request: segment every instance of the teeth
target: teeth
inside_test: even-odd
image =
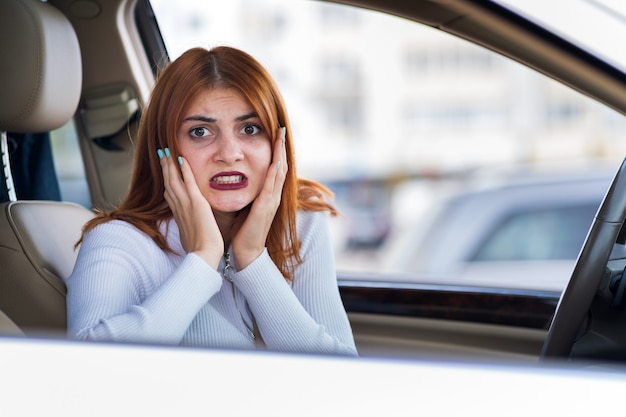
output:
[[[214,177],[213,181],[220,184],[226,184],[242,182],[244,178],[242,175],[232,175],[230,176],[226,176]]]

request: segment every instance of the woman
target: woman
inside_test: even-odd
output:
[[[353,337],[337,288],[334,260],[327,219],[337,212],[323,199],[328,190],[316,182],[297,178],[288,117],[281,95],[267,71],[251,56],[235,48],[219,47],[208,50],[194,47],[166,67],[155,84],[150,103],[141,118],[129,195],[117,210],[101,214],[86,225],[75,269],[67,281],[68,333],[78,339],[167,343],[224,348],[251,348],[262,346],[272,350],[356,355]]]

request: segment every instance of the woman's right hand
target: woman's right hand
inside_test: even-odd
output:
[[[188,252],[193,252],[205,260],[208,264],[217,269],[224,250],[224,242],[210,205],[199,189],[192,171],[188,163],[180,156],[176,162],[171,156],[169,151],[166,147],[165,150],[158,150],[165,188],[164,197],[172,212],[179,229],[182,247]]]

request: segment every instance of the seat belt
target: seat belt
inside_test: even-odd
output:
[[[8,197],[11,202],[17,201],[13,178],[11,170],[9,154],[8,143],[8,139],[7,132],[1,130],[1,138],[0,149],[2,161],[3,172],[5,180],[6,188]]]

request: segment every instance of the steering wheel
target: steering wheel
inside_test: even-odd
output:
[[[541,361],[551,358],[567,358],[570,354],[580,327],[585,319],[604,274],[610,255],[626,217],[626,158],[613,180],[611,185],[600,206],[583,246],[569,282],[559,301],[540,355]]]

